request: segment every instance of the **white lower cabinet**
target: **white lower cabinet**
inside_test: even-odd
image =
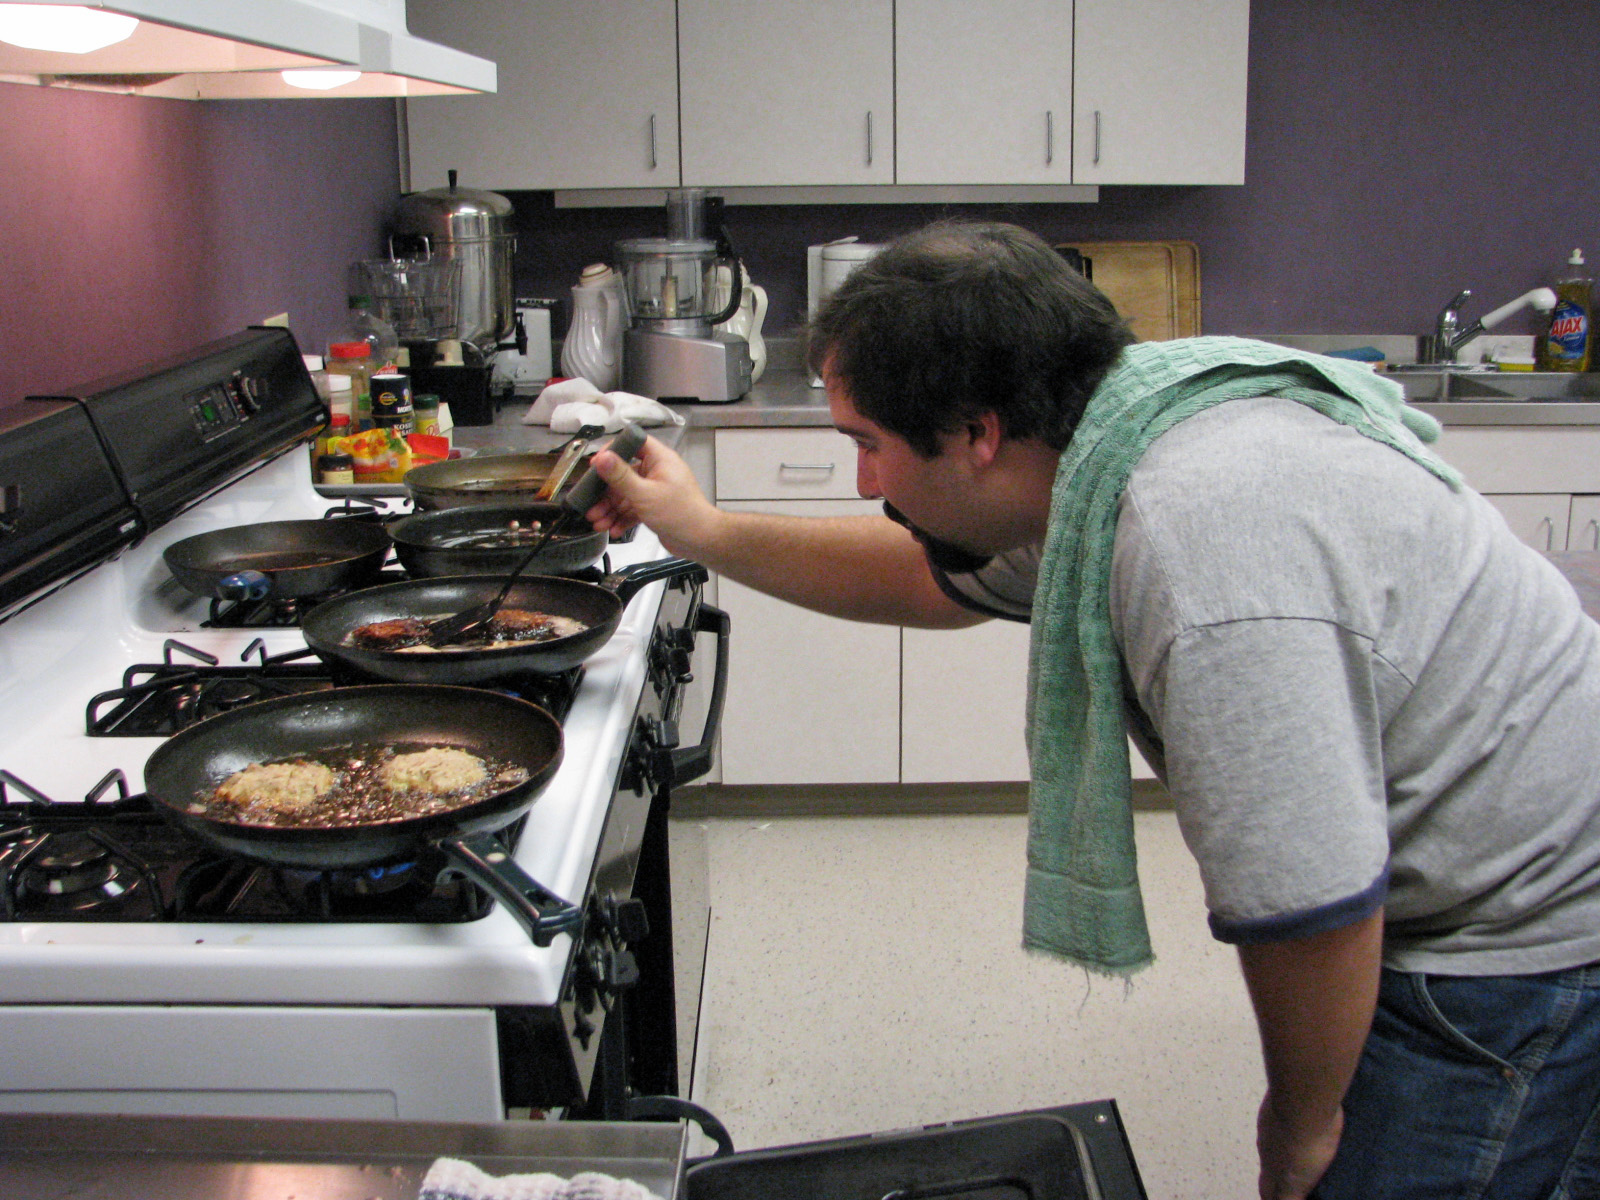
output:
[[[909,629],[836,620],[763,595],[724,578],[717,581],[717,602],[731,617],[730,674],[722,725],[721,780],[724,784],[972,783],[1026,781],[1028,768],[1024,733],[1029,633],[1027,625],[999,620],[957,631]],[[714,494],[723,509],[805,516],[837,516],[878,513],[878,502],[854,500],[854,444],[830,428],[716,430],[713,445]],[[1134,778],[1149,779],[1153,774],[1130,746]],[[706,457],[703,442],[692,448],[697,459]],[[696,472],[704,480],[708,464],[701,461]]]
[[[1441,456],[1460,470],[1470,484],[1500,511],[1516,536],[1541,551],[1600,550],[1600,426],[1446,426],[1437,447]]]
[[[900,697],[901,779],[907,783],[1008,781],[1028,779],[1025,721],[1029,626],[1015,622],[993,621],[963,631],[904,629],[902,639],[902,684]]]
[[[1569,494],[1502,493],[1486,495],[1486,499],[1500,511],[1513,533],[1524,542],[1542,551],[1561,551],[1567,547],[1572,498]]]
[[[1600,494],[1572,495],[1568,522],[1567,547],[1568,551],[1600,551]]]
[[[722,723],[721,780],[724,784],[838,784],[898,782],[900,773],[899,726],[901,631],[896,627],[834,619],[767,596],[723,578],[718,580],[718,603],[731,617],[728,689]],[[860,501],[794,501],[724,504],[731,509],[808,516],[836,516],[875,511],[876,506]]]
[[[719,602],[731,617],[730,674],[722,728],[722,782],[726,784],[814,784],[893,783],[899,780],[900,631],[893,627],[837,620],[775,600],[725,580],[719,581]]]

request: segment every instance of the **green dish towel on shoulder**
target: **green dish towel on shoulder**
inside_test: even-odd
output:
[[[1032,611],[1027,734],[1031,772],[1023,946],[1111,975],[1128,975],[1153,961],[1136,870],[1121,665],[1110,622],[1109,597],[1113,549],[1120,499],[1136,463],[1156,438],[1192,414],[1229,400],[1271,395],[1294,399],[1414,459],[1453,488],[1462,487],[1460,475],[1423,447],[1441,432],[1432,417],[1405,406],[1401,387],[1355,364],[1239,338],[1209,337],[1129,346],[1097,390],[1059,463]]]

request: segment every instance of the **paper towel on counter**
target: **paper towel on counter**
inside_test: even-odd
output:
[[[685,425],[685,417],[653,399],[621,391],[602,393],[589,381],[580,377],[563,380],[544,389],[523,418],[524,424],[547,424],[554,433],[572,433],[587,424],[601,426],[608,432],[617,432],[628,420],[643,425]]]

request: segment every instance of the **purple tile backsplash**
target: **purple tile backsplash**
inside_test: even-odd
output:
[[[1600,31],[1593,0],[1417,0],[1256,0],[1252,6],[1247,181],[1242,187],[1105,187],[1097,205],[733,207],[728,226],[752,275],[770,294],[769,334],[791,330],[804,312],[804,246],[851,233],[876,241],[945,214],[1016,220],[1054,241],[1183,238],[1200,245],[1205,332],[1422,333],[1459,287],[1474,289],[1469,318],[1547,280],[1574,245],[1600,256]],[[283,310],[305,349],[316,352],[341,320],[345,264],[382,251],[382,224],[396,197],[396,124],[389,100],[192,103],[0,85],[0,405],[187,348]],[[513,193],[519,236],[517,294],[565,297],[583,264],[608,257],[616,239],[660,231],[661,208],[556,210],[548,193]],[[1506,332],[1533,332],[1530,321],[1514,317]]]

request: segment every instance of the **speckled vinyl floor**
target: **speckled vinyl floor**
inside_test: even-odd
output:
[[[1128,986],[1022,953],[1019,942],[1025,827],[1022,816],[922,816],[700,820],[680,832],[704,838],[710,920],[693,1097],[725,1121],[738,1148],[749,1149],[1109,1097],[1117,1100],[1151,1200],[1208,1200],[1255,1195],[1253,1128],[1263,1078],[1250,1010],[1232,951],[1209,938],[1198,878],[1169,811],[1137,814],[1140,870],[1157,962]]]

